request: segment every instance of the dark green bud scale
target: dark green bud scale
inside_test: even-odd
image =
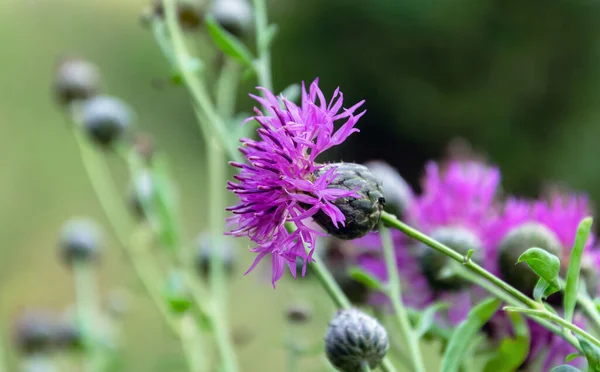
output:
[[[359,372],[363,370],[363,365],[368,365],[371,370],[375,369],[380,365],[389,348],[389,344],[387,332],[381,324],[374,318],[356,309],[340,310],[330,323],[325,336],[325,352],[327,357],[330,362],[338,371],[347,372]]]
[[[362,237],[373,230],[379,222],[385,203],[382,184],[366,166],[353,163],[334,163],[326,165],[317,171],[315,176],[319,177],[332,167],[336,167],[335,178],[327,188],[336,188],[349,191],[354,189],[360,198],[346,197],[337,199],[332,203],[339,208],[346,218],[344,226],[335,227],[329,217],[321,211],[314,215],[313,219],[330,234],[341,239],[354,239]]]
[[[452,274],[450,266],[454,261],[447,256],[429,247],[421,242],[418,247],[419,262],[423,272],[431,288],[438,290],[454,291],[463,289],[470,285],[469,282]],[[455,250],[462,255],[466,255],[469,250],[473,249],[474,253],[472,257],[473,261],[478,261],[482,245],[480,239],[472,232],[466,228],[458,227],[443,227],[435,230],[430,234],[432,238],[442,243]]]

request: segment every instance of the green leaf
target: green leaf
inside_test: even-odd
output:
[[[600,370],[600,349],[596,346],[592,344],[584,338],[576,334],[575,335],[588,362],[589,371]]]
[[[369,288],[375,290],[379,290],[383,287],[383,283],[373,275],[360,268],[356,267],[351,267],[348,271],[349,276],[356,281],[363,284]]]
[[[571,322],[572,320],[579,289],[579,280],[581,260],[585,244],[588,239],[593,221],[592,217],[587,217],[581,221],[578,227],[573,249],[571,255],[567,272],[564,301],[565,317],[566,321]]]
[[[424,336],[432,327],[434,325],[435,315],[438,311],[446,309],[449,307],[449,304],[444,302],[439,302],[431,305],[426,308],[422,313],[415,327],[417,337],[420,338]]]
[[[520,256],[517,263],[526,262],[535,273],[540,277],[551,283],[557,280],[560,269],[560,261],[558,257],[540,248],[530,248]]]
[[[534,290],[534,299],[538,301],[561,289],[558,279],[560,268],[560,262],[559,258],[543,249],[534,247],[527,250],[518,259],[517,263],[526,262],[529,266],[540,278]]]
[[[238,61],[243,65],[247,67],[252,67],[254,58],[252,54],[246,46],[234,36],[219,25],[217,21],[210,15],[206,17],[206,25],[209,33],[215,43],[223,53],[233,58]]]
[[[467,317],[455,330],[447,348],[444,354],[441,371],[444,372],[453,372],[458,371],[463,357],[468,349],[470,343],[476,334],[498,309],[500,305],[500,300],[489,298],[476,305],[469,313]]]
[[[555,285],[548,282],[544,278],[539,278],[539,279],[534,289],[533,296],[536,301],[540,301],[544,298],[546,298],[552,294],[557,292],[561,289]]]
[[[530,334],[526,323],[524,317],[516,313],[507,313],[512,324],[515,336],[514,338],[508,337],[503,339],[498,349],[493,357],[485,365],[483,372],[510,372],[518,370],[527,357],[529,350]]]
[[[290,101],[295,102],[300,98],[301,92],[301,88],[299,84],[291,84],[282,91],[281,94],[285,98]]]
[[[582,356],[578,353],[572,353],[568,355],[567,355],[565,359],[565,362],[570,362],[574,360],[580,356]]]
[[[569,365],[563,365],[555,367],[549,372],[581,372],[579,369]]]

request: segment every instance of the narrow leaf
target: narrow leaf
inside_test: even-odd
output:
[[[540,301],[546,298],[552,294],[558,292],[561,288],[551,283],[540,277],[534,289],[533,296],[536,301]]]
[[[441,371],[444,372],[454,372],[458,370],[471,341],[477,333],[498,309],[500,305],[500,300],[489,298],[476,305],[469,313],[468,317],[455,330],[447,348],[444,354]]]
[[[549,372],[581,372],[579,369],[569,365],[563,365],[555,367]]]
[[[371,274],[360,268],[356,267],[351,267],[348,271],[349,276],[356,281],[366,286],[371,289],[379,290],[383,287],[383,283]]]
[[[420,338],[422,337],[430,330],[434,323],[436,313],[441,310],[447,309],[449,306],[449,304],[444,302],[439,302],[433,304],[425,309],[422,314],[415,328],[417,337]]]
[[[574,360],[580,356],[582,356],[578,353],[572,353],[568,355],[567,355],[565,359],[565,362],[570,362]]]
[[[223,53],[235,59],[247,67],[252,67],[253,58],[252,54],[245,45],[234,36],[219,25],[217,21],[211,16],[206,16],[206,25],[210,35],[215,43]]]
[[[579,280],[581,260],[585,244],[588,239],[593,221],[592,217],[587,217],[581,221],[578,227],[573,249],[571,255],[568,268],[566,281],[564,302],[565,316],[565,320],[569,322],[572,321],[577,295],[579,288],[578,284]]]
[[[526,359],[528,354],[530,337],[529,330],[525,321],[524,317],[516,313],[507,313],[512,324],[515,336],[514,338],[508,337],[503,339],[496,353],[486,364],[483,372],[509,372],[516,371],[523,363]]]
[[[575,335],[588,362],[588,367],[590,371],[600,370],[600,349],[585,339],[576,334]]]

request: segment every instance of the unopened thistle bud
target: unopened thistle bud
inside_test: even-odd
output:
[[[85,60],[77,58],[68,58],[61,61],[57,68],[54,79],[54,93],[58,102],[63,105],[67,105],[74,101],[87,99],[96,95],[100,87],[100,72],[94,64]]]
[[[44,311],[35,311],[29,310],[19,315],[15,322],[14,329],[14,342],[16,347],[24,354],[33,354],[42,353],[48,351],[52,345],[53,337],[54,325],[52,317]]]
[[[396,170],[388,164],[382,161],[372,161],[365,164],[379,180],[381,180],[384,189],[385,205],[384,211],[385,210],[401,218],[409,207],[413,199],[413,193],[410,186],[408,184]]]
[[[209,275],[211,267],[211,263],[213,251],[216,249],[226,273],[229,274],[233,271],[235,258],[234,250],[230,243],[227,239],[221,238],[218,239],[218,246],[215,246],[214,240],[211,238],[210,234],[202,233],[196,238],[196,268],[199,275],[205,278]]]
[[[253,16],[252,9],[248,1],[249,0],[215,0],[211,9],[210,13],[219,24],[219,25],[232,34],[238,37],[244,37],[252,27]]]
[[[328,187],[330,189],[338,189],[346,191],[354,191],[360,197],[342,197],[332,202],[338,207],[345,217],[344,226],[340,224],[336,228],[330,218],[320,211],[313,216],[314,220],[330,234],[341,239],[355,239],[363,236],[370,232],[376,227],[380,220],[385,201],[381,182],[366,166],[353,163],[332,163],[324,166],[315,172],[316,177],[321,176],[332,167],[336,167],[335,177]]]
[[[57,348],[65,350],[77,350],[82,348],[83,342],[82,333],[76,321],[71,317],[66,317],[60,320],[54,327],[53,336],[53,343]]]
[[[177,19],[182,28],[187,31],[199,28],[203,24],[204,13],[202,7],[202,1],[196,0],[174,0],[176,9]],[[165,13],[162,0],[156,0],[154,4],[154,16],[160,19],[164,19]]]
[[[534,222],[530,222],[514,228],[508,232],[499,245],[499,267],[502,278],[508,283],[528,295],[532,295],[535,286],[538,280],[537,276],[531,268],[525,263],[517,264],[518,258],[528,249],[534,247],[541,248],[556,256],[560,257],[562,248],[559,240],[555,234],[545,226]]]
[[[82,124],[84,129],[93,141],[102,146],[110,146],[123,137],[126,131],[130,127],[132,113],[128,106],[120,100],[116,98],[107,96],[97,96],[84,102],[82,109]]]
[[[139,173],[132,182],[129,187],[129,202],[133,211],[138,218],[142,219],[146,217],[146,209],[151,207],[154,194],[154,185],[151,172],[146,171],[145,172]]]
[[[79,218],[68,221],[63,227],[61,232],[60,241],[61,257],[69,264],[76,262],[91,262],[98,258],[102,243],[102,239],[100,230],[96,223],[88,219]]]
[[[312,315],[312,311],[310,307],[305,303],[297,303],[290,306],[287,311],[286,315],[287,319],[290,323],[301,324],[305,323],[309,321]]]
[[[325,349],[326,355],[331,364],[338,370],[344,372],[359,372],[363,370],[362,366],[367,365],[372,369],[377,368],[381,363],[389,348],[389,344],[387,332],[377,320],[356,309],[342,310],[338,312],[331,322],[325,336]]]
[[[454,262],[447,256],[429,247],[421,242],[418,247],[419,260],[421,268],[432,289],[450,291],[463,289],[469,285],[469,282],[456,276],[451,273],[450,265]],[[469,230],[461,227],[442,227],[435,230],[430,234],[432,238],[453,249],[462,255],[466,255],[473,248],[474,252],[472,259],[476,261],[482,248],[482,244],[479,238]],[[450,270],[448,274],[444,270]]]

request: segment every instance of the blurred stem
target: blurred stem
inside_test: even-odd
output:
[[[422,355],[419,344],[419,340],[412,328],[409,319],[408,314],[402,300],[402,292],[400,279],[396,263],[396,257],[389,229],[381,225],[379,229],[382,241],[388,276],[388,281],[386,291],[391,301],[394,312],[409,351],[411,358],[411,363],[415,372],[424,372],[425,368]]]
[[[209,224],[213,246],[209,274],[210,284],[214,305],[212,316],[216,341],[225,371],[232,372],[238,370],[235,352],[231,342],[227,320],[227,290],[224,266],[219,248],[223,239],[225,215],[225,171],[226,161],[224,152],[218,140],[210,136],[207,140],[208,176],[209,182],[208,197]]]
[[[40,353],[28,356],[21,362],[21,372],[58,372],[58,368],[53,364],[51,359],[49,355]]]
[[[230,124],[231,119],[235,113],[235,105],[237,96],[237,92],[240,78],[241,68],[239,64],[230,58],[225,57],[224,65],[221,72],[217,85],[216,100],[216,104],[217,110],[221,116],[226,122],[226,124]]]
[[[592,323],[595,332],[600,336],[600,315],[596,306],[593,301],[587,293],[579,293],[577,300],[582,307],[586,316]]]
[[[85,350],[84,371],[91,372],[95,372],[100,370],[101,357],[98,340],[98,315],[99,308],[98,297],[95,274],[95,268],[91,262],[79,260],[75,260],[72,265],[73,279],[75,288],[78,323],[82,333],[83,342]]]
[[[258,53],[257,70],[259,85],[273,92],[271,73],[271,65],[270,46],[271,40],[274,35],[272,35],[274,29],[269,28],[268,22],[266,0],[253,0],[256,30],[257,50]]]
[[[366,361],[362,361],[361,364],[361,371],[364,372],[370,372],[371,370],[368,363]]]
[[[192,314],[188,312],[180,317],[179,323],[180,325],[182,343],[188,367],[190,372],[202,372],[207,370],[204,355],[206,351],[204,348],[202,336],[196,324]]]
[[[8,364],[7,357],[5,349],[4,337],[5,333],[3,328],[0,328],[0,372],[8,372],[8,368],[7,366]]]
[[[505,311],[510,311],[522,313],[529,316],[535,320],[537,317],[549,320],[575,333],[589,341],[597,347],[600,347],[600,341],[588,333],[584,330],[569,322],[550,312],[546,310],[540,310],[528,309],[517,307],[509,306],[504,308]]]
[[[177,20],[177,15],[175,7],[175,0],[162,0],[165,13],[166,24],[174,54],[175,66],[180,73],[186,86],[190,93],[195,106],[199,109],[210,124],[214,134],[218,137],[233,160],[242,160],[233,142],[229,140],[231,137],[228,132],[225,124],[212,103],[205,84],[198,75],[191,71],[188,67],[192,58],[186,46],[184,36]]]
[[[501,290],[488,281],[483,281],[476,274],[461,267],[457,267],[455,271],[460,277],[486,290],[502,301],[515,307],[526,308],[526,305]],[[544,319],[537,318],[536,322],[560,337],[562,337],[574,347],[580,350],[580,346],[576,338],[569,334],[564,334],[561,328]]]
[[[127,212],[120,202],[119,194],[110,173],[104,161],[100,157],[90,143],[86,141],[81,132],[75,127],[73,132],[79,148],[82,161],[96,195],[119,244],[122,248],[152,301],[163,317],[167,324],[175,334],[180,335],[177,326],[156,286],[152,284],[158,270],[151,265],[147,265],[140,257],[142,250],[138,241],[134,239],[130,240],[127,233],[131,230],[132,223],[126,218]]]
[[[291,328],[289,324],[286,327],[286,337],[285,344],[287,353],[286,358],[286,367],[285,372],[294,372],[298,371],[298,362],[299,358],[298,353],[296,341],[296,336]]]

